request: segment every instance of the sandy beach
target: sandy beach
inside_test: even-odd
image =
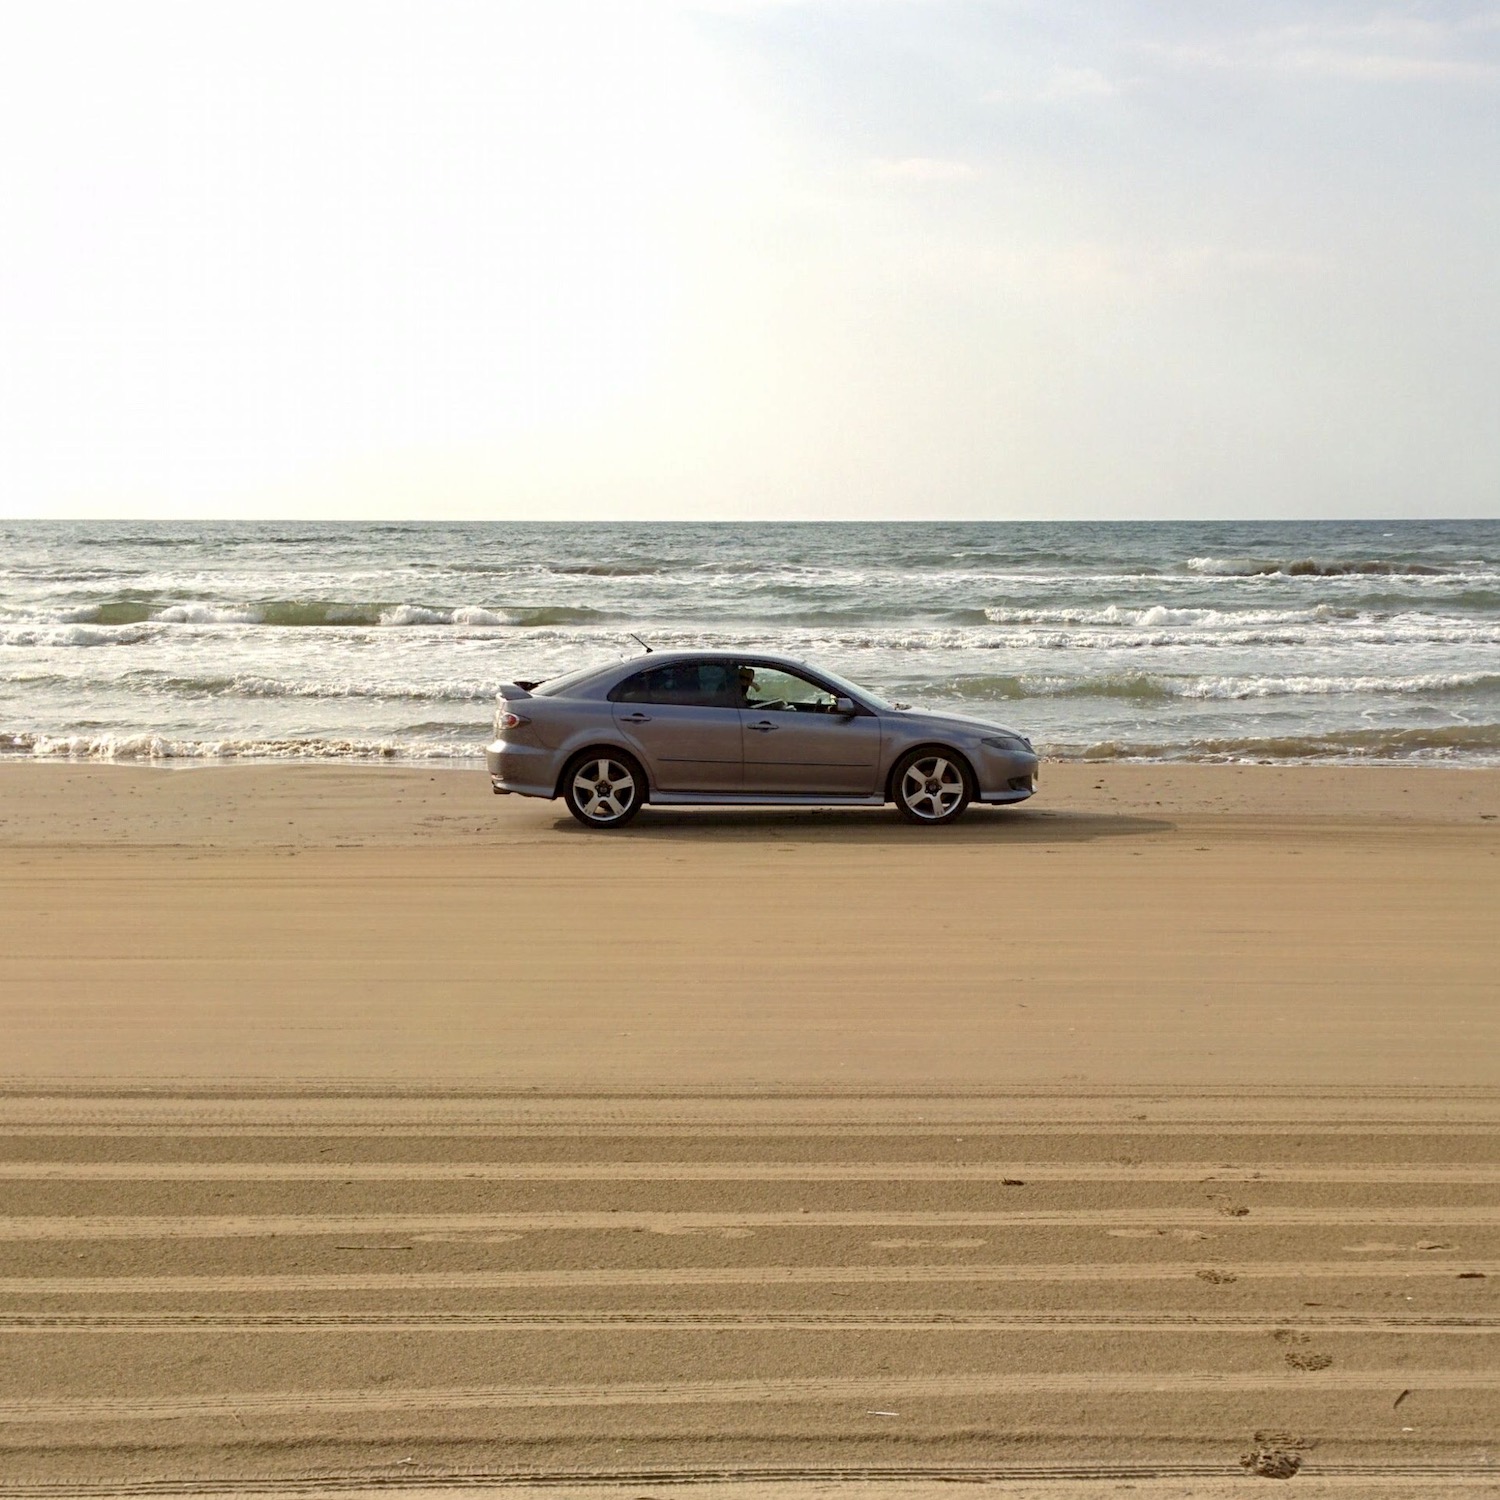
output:
[[[1499,771],[1428,769],[1049,764],[1035,803],[927,831],[874,812],[649,812],[621,835],[585,834],[555,805],[491,798],[482,772],[255,766],[182,770],[11,763],[0,779],[0,1493],[99,1493],[218,1479],[353,1492],[442,1481],[615,1479],[630,1496],[693,1476],[718,1500],[851,1475],[875,1491],[966,1477],[994,1493],[1241,1494],[1247,1470],[1298,1471],[1299,1494],[1492,1492],[1500,1483],[1500,1250]]]

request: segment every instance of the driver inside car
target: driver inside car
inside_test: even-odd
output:
[[[764,712],[831,713],[836,710],[836,700],[833,695],[804,680],[777,672],[772,672],[770,689],[764,689],[757,678],[755,667],[743,664],[737,671],[743,707]],[[775,692],[779,688],[789,696],[781,697],[762,697],[764,691]]]
[[[771,706],[770,699],[763,702],[757,700],[757,682],[754,667],[746,665],[739,668],[739,684],[744,706],[750,708]]]

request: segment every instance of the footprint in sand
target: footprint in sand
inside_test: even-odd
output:
[[[1309,1351],[1289,1350],[1284,1356],[1286,1362],[1291,1368],[1303,1371],[1318,1371],[1329,1368],[1333,1362],[1332,1356],[1325,1353]]]
[[[1258,1477],[1289,1479],[1299,1471],[1306,1451],[1317,1446],[1316,1442],[1284,1430],[1275,1429],[1255,1431],[1253,1449],[1239,1458],[1240,1466]]]
[[[1284,1359],[1289,1367],[1303,1371],[1318,1371],[1330,1367],[1334,1361],[1331,1355],[1302,1347],[1312,1343],[1311,1334],[1289,1328],[1277,1328],[1271,1336],[1280,1344],[1294,1346],[1285,1350]]]
[[[1275,1479],[1289,1479],[1295,1476],[1301,1468],[1302,1460],[1298,1454],[1278,1448],[1258,1447],[1240,1456],[1239,1465],[1253,1476]]]

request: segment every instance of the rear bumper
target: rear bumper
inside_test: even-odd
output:
[[[486,765],[493,791],[499,794],[515,794],[549,799],[553,797],[556,780],[552,765],[553,755],[545,750],[497,741],[486,747]]]

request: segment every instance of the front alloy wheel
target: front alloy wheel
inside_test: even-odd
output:
[[[584,826],[597,829],[615,828],[629,822],[639,810],[644,800],[644,776],[633,761],[618,755],[599,755],[585,757],[571,768],[565,780],[564,797],[570,812]]]
[[[931,825],[950,822],[962,814],[972,797],[967,769],[955,758],[935,751],[917,751],[905,758],[897,768],[893,781],[896,807],[910,821]]]

